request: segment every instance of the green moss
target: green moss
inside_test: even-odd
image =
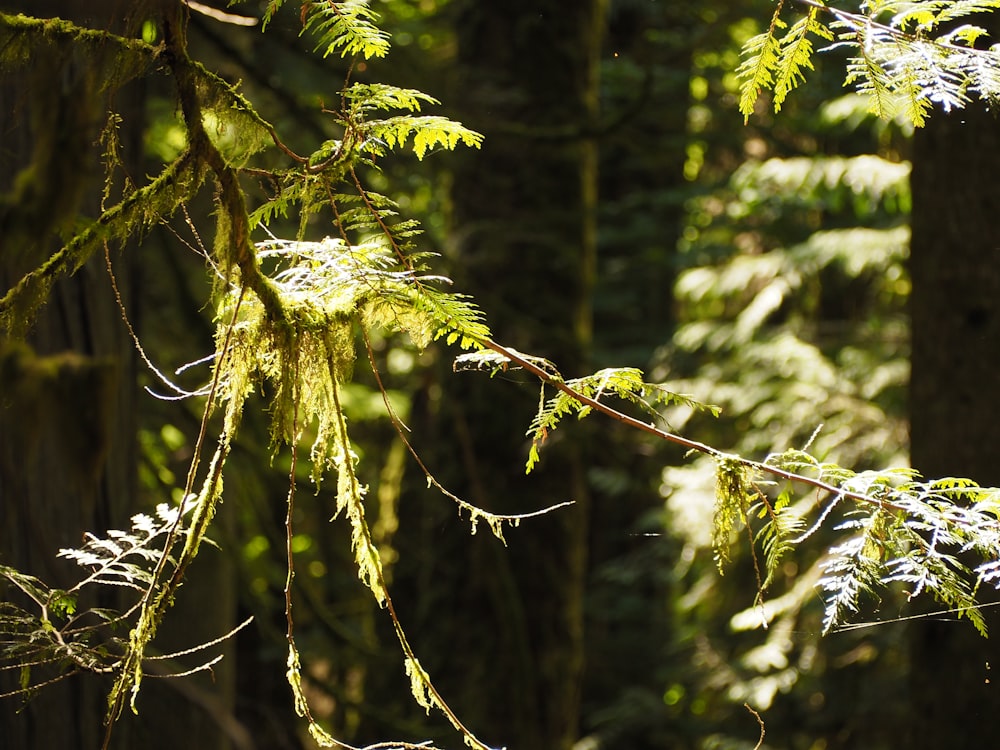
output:
[[[87,29],[61,19],[39,19],[21,15],[0,14],[0,70],[10,70],[29,66],[41,59],[66,59],[82,55],[86,57],[86,66],[101,83],[101,91],[113,90],[133,79],[144,76],[158,63],[157,58],[162,49],[136,39],[130,39],[104,31]]]
[[[170,215],[197,191],[203,178],[203,170],[186,152],[146,186],[134,192],[108,210],[33,271],[25,275],[0,301],[0,327],[13,337],[23,337],[32,324],[37,309],[46,302],[53,283],[60,275],[77,271],[106,240],[122,241],[140,234],[164,217]]]

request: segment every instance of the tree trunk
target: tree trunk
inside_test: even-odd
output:
[[[598,71],[604,0],[569,3],[547,0],[522,7],[495,0],[460,3],[453,12],[458,44],[457,81],[450,97],[456,118],[487,136],[482,151],[470,154],[454,179],[453,201],[455,234],[447,254],[458,289],[470,293],[488,314],[497,340],[551,358],[567,376],[582,374],[591,344],[591,300],[596,264],[597,147],[591,131],[596,120]],[[426,514],[413,522],[427,533],[420,548],[437,550],[425,576],[439,593],[424,592],[455,612],[469,613],[472,622],[444,622],[439,610],[430,611],[420,631],[441,628],[434,639],[423,639],[422,653],[445,655],[434,668],[445,694],[456,697],[454,707],[485,741],[522,750],[568,750],[578,737],[584,642],[583,603],[589,512],[585,460],[572,423],[544,446],[542,464],[531,477],[524,478],[525,445],[522,439],[538,400],[537,384],[522,388],[472,373],[450,374],[441,378],[442,395],[429,399],[426,412],[413,418],[426,421],[421,445],[435,445],[432,467],[448,466],[439,478],[467,500],[499,513],[520,513],[572,499],[576,505],[506,530],[507,548],[482,532],[471,540],[449,510],[446,516],[458,535],[444,551],[438,525]]]
[[[79,546],[83,530],[99,530],[128,518],[124,505],[135,493],[135,418],[134,359],[123,331],[102,258],[96,258],[73,277],[57,283],[27,345],[0,342],[4,374],[0,415],[0,542],[4,563],[38,576],[53,586],[69,587],[76,567],[55,558],[59,548]],[[4,239],[0,262],[0,283],[4,292],[52,249],[52,233],[95,207],[86,194],[101,195],[93,146],[103,122],[102,103],[85,68],[73,62],[40,57],[29,74],[5,82],[0,92],[5,158],[5,197],[0,213]],[[28,750],[58,747],[88,749],[100,746],[106,685],[100,680],[76,678],[45,689],[19,713],[21,698],[0,701],[0,719],[6,747]],[[126,301],[131,301],[128,266],[119,260],[118,270]],[[0,677],[0,691],[16,688],[17,674]],[[24,11],[46,15],[44,4],[27,3]]]
[[[913,288],[911,300],[912,328],[911,428],[912,463],[925,477],[964,476],[990,486],[1000,485],[1000,418],[1000,369],[1000,266],[997,262],[997,246],[1000,233],[1000,196],[995,187],[1000,168],[1000,127],[994,115],[972,108],[947,115],[939,112],[915,135],[912,179],[913,201],[911,267]],[[992,746],[1000,704],[1000,691],[990,676],[990,666],[1000,664],[996,638],[1000,630],[1000,613],[995,607],[983,610],[993,638],[983,640],[966,621],[919,621],[911,630],[912,707],[910,749],[919,750]]]
[[[26,342],[0,341],[0,562],[66,589],[81,577],[77,565],[55,558],[59,548],[80,546],[85,531],[101,534],[108,528],[128,528],[130,514],[151,509],[137,505],[138,362],[101,252],[75,274],[57,281]],[[36,55],[26,72],[5,78],[0,87],[0,126],[4,135],[0,192],[0,295],[59,246],[59,239],[83,217],[96,218],[104,185],[99,137],[106,122],[108,99],[85,54]],[[138,703],[142,716],[128,717],[113,735],[113,747],[227,748],[224,728],[232,674],[226,665],[212,675],[219,683],[206,694],[207,676],[183,683],[147,679]],[[55,748],[91,750],[102,746],[108,680],[79,675],[41,690],[22,710],[20,698],[0,700],[0,726],[4,747],[32,750]],[[205,568],[199,585],[186,585],[178,607],[202,594],[202,600],[175,628],[165,627],[164,636],[183,648],[220,636],[232,626],[234,608],[225,564]],[[125,3],[114,0],[82,0],[75,2],[20,2],[22,12],[43,18],[57,15],[88,27],[122,33],[152,14],[153,3]],[[113,106],[123,117],[120,135],[129,174],[140,183],[146,170],[143,160],[144,85],[136,81],[115,92]],[[141,302],[134,289],[140,269],[132,246],[123,253],[112,245],[111,256],[122,305],[137,320]],[[0,693],[17,688],[18,674],[0,674]],[[81,606],[115,606],[110,592],[100,592],[101,601],[81,602]]]

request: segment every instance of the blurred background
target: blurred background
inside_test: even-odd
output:
[[[843,88],[843,57],[820,54],[809,80],[775,116],[764,103],[745,126],[737,108],[739,47],[768,24],[774,5],[767,0],[530,0],[371,0],[394,44],[388,59],[353,65],[352,78],[420,89],[444,102],[438,110],[485,135],[483,149],[384,158],[366,179],[424,225],[422,249],[439,254],[433,265],[485,311],[497,341],[552,360],[568,378],[609,366],[639,366],[650,380],[723,407],[720,419],[676,408],[663,414],[670,430],[753,459],[807,444],[818,458],[858,470],[909,463],[911,350],[910,213],[946,236],[937,255],[966,270],[945,304],[965,326],[990,343],[996,297],[973,287],[992,278],[992,198],[978,198],[978,217],[949,222],[946,203],[958,195],[947,169],[961,157],[939,140],[916,144],[909,126],[869,116],[866,101]],[[524,513],[572,499],[575,505],[507,530],[506,546],[484,530],[474,535],[452,501],[431,489],[395,434],[370,371],[360,361],[347,403],[372,519],[398,612],[421,662],[462,720],[487,742],[515,750],[753,750],[765,725],[763,748],[814,750],[932,747],[931,716],[947,738],[966,730],[988,742],[989,650],[967,623],[942,622],[929,632],[896,620],[920,611],[889,593],[857,617],[871,626],[821,635],[822,606],[813,588],[828,532],[816,533],[786,563],[771,592],[770,625],[764,629],[747,539],[736,540],[730,567],[720,576],[712,555],[713,463],[600,418],[566,424],[545,443],[540,467],[526,477],[527,431],[540,391],[528,374],[452,372],[453,351],[439,343],[419,352],[406,339],[384,335],[372,341],[383,379],[424,463],[445,487],[469,502],[499,513]],[[120,747],[281,750],[311,746],[285,683],[284,520],[289,456],[268,446],[266,414],[249,409],[227,470],[225,499],[212,536],[220,546],[199,556],[158,644],[166,651],[216,637],[252,614],[212,676],[144,682],[138,717],[127,717],[115,739]],[[163,389],[135,358],[103,276],[102,261],[64,285],[33,335],[37,358],[70,349],[118,359],[106,400],[92,405],[114,468],[53,479],[50,461],[67,462],[66,416],[38,417],[40,447],[26,458],[13,437],[26,417],[3,412],[2,560],[43,576],[67,575],[49,559],[89,530],[123,526],[130,514],[179,495],[198,428],[202,401],[158,401],[141,388]],[[305,682],[315,716],[339,739],[356,747],[391,739],[459,746],[444,719],[413,704],[391,622],[356,578],[346,523],[333,521],[329,493],[302,490],[297,508],[295,619]],[[235,83],[299,153],[337,134],[330,116],[351,63],[315,55],[290,2],[266,31],[191,13],[191,55]],[[114,261],[128,312],[149,357],[167,373],[213,351],[210,282],[199,248],[212,245],[211,190]],[[21,708],[18,698],[0,705],[3,748],[96,747],[105,685],[77,677]],[[156,173],[184,147],[184,133],[168,78],[131,87],[119,98],[125,154],[137,177]],[[5,216],[27,214],[11,183],[18,168],[38,158],[36,112],[74,112],[83,152],[97,136],[73,86],[37,105],[24,81],[6,87]],[[993,463],[965,459],[961,441],[990,446],[974,425],[989,418],[990,386],[968,393],[939,383],[929,388],[946,421],[960,422],[963,438],[944,437],[937,423],[922,426],[924,455],[942,459],[926,470],[995,482]],[[965,113],[936,127],[977,127],[959,178],[984,190],[993,166],[991,118]],[[104,25],[121,14],[121,3],[105,0],[53,9]],[[929,687],[942,688],[979,720],[920,704]],[[940,329],[922,339],[936,357],[970,343]],[[10,232],[2,256],[5,288],[32,264],[14,257]],[[267,3],[241,2],[228,12],[259,17]],[[309,240],[334,233],[327,217],[315,217]],[[97,161],[76,170],[100,194]],[[61,511],[68,491],[89,499],[70,515]],[[194,389],[207,375],[193,367],[177,379]],[[924,158],[924,182],[910,181],[914,152]],[[43,14],[38,4],[1,2],[0,8]],[[95,207],[82,196],[60,220]],[[300,217],[270,230],[292,238]],[[258,157],[263,167],[283,164],[276,150]],[[988,342],[979,345],[982,360],[997,363]],[[40,499],[37,486],[67,482]],[[930,659],[947,651],[949,671]],[[950,372],[977,366],[951,359]],[[268,189],[247,178],[251,196]],[[799,495],[806,508],[824,497]]]

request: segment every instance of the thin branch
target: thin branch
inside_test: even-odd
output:
[[[705,454],[717,459],[727,458],[738,461],[749,468],[790,481],[808,485],[833,494],[866,503],[897,510],[905,510],[902,506],[838,487],[814,478],[799,474],[765,463],[727,454],[709,445],[661,429],[650,423],[642,421],[613,408],[605,403],[585,395],[575,390],[561,379],[539,366],[529,358],[492,340],[486,339],[479,342],[485,347],[505,357],[547,384],[566,394],[580,403],[633,428],[699,453]]]
[[[229,639],[249,625],[254,620],[253,616],[250,616],[241,623],[223,635],[212,640],[187,649],[166,654],[154,656],[146,657],[145,660],[150,661],[171,659],[195,653],[211,647],[220,644]]]
[[[180,672],[164,674],[149,674],[150,677],[167,679],[178,678],[187,676],[204,671],[213,671],[210,669],[224,658],[224,654],[219,654],[208,661],[202,664],[184,671]]]
[[[467,511],[472,517],[481,516],[491,522],[516,524],[522,520],[542,516],[564,507],[573,505],[575,501],[565,501],[537,510],[521,514],[497,514],[487,511],[460,498],[442,485],[428,468],[406,435],[407,429],[392,407],[375,361],[372,346],[366,329],[362,329],[363,338],[365,343],[369,362],[389,418],[400,439],[424,474],[426,479],[434,488],[457,504],[461,510]]]
[[[249,27],[257,25],[261,20],[255,17],[245,16],[229,13],[193,0],[182,0],[183,3],[192,10],[205,16],[222,23],[233,25]]]
[[[27,695],[42,688],[59,682],[78,673],[75,671],[68,671],[50,679],[24,688],[19,688],[8,692],[0,693],[0,699],[3,699],[20,695]]]
[[[763,744],[765,736],[765,727],[764,722],[760,714],[747,703],[745,701],[744,706],[750,714],[751,713],[758,723],[760,728],[760,733],[758,741],[752,750],[760,750]]]

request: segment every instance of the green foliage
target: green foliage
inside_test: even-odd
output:
[[[747,515],[750,502],[755,492],[750,469],[743,460],[735,456],[721,456],[716,459],[717,466],[716,487],[716,500],[713,524],[713,546],[716,562],[721,573],[730,559],[729,551],[732,541],[733,534],[747,523]]]
[[[356,326],[365,331],[377,326],[408,334],[416,346],[423,347],[444,330],[455,332],[479,326],[478,313],[460,301],[449,305],[443,295],[435,297],[438,304],[414,304],[437,279],[418,275],[415,270],[397,270],[395,257],[379,241],[351,247],[339,239],[320,242],[267,241],[259,247],[258,258],[274,267],[270,283],[281,311],[277,317],[243,287],[234,286],[220,305],[218,316],[217,357],[218,399],[234,432],[243,403],[258,384],[272,383],[272,440],[277,444],[295,445],[304,429],[316,422],[315,437],[310,453],[313,481],[319,486],[326,471],[333,470],[337,476],[335,515],[345,514],[350,523],[359,576],[380,603],[386,601],[380,559],[365,521],[363,499],[365,492],[355,473],[356,460],[348,438],[346,416],[341,405],[342,391],[352,374]]]
[[[833,32],[818,20],[819,8],[811,7],[779,40],[778,31],[788,26],[780,17],[783,3],[779,3],[767,32],[754,36],[744,44],[744,60],[736,72],[743,81],[739,108],[747,122],[762,90],[773,90],[773,107],[778,112],[789,93],[805,80],[805,70],[812,70],[813,43],[810,34],[825,40],[833,40]]]
[[[388,34],[377,26],[378,14],[371,10],[368,0],[343,0],[339,2],[322,0],[302,3],[301,12],[304,33],[309,30],[316,39],[315,51],[322,51],[324,58],[336,52],[342,57],[360,55],[366,59],[384,57],[388,52],[390,47]],[[278,11],[284,4],[284,0],[270,0],[264,12],[262,20],[265,29]]]
[[[902,583],[907,599],[926,593],[972,623],[985,636],[985,623],[976,602],[976,589],[989,578],[992,562],[984,562],[973,570],[961,556],[973,552],[978,559],[990,560],[1000,539],[1000,528],[993,514],[998,490],[982,488],[967,480],[917,481],[916,473],[908,468],[854,473],[840,467],[823,465],[801,450],[768,459],[769,466],[795,466],[809,477],[808,466],[833,494],[812,521],[798,515],[791,523],[783,523],[781,512],[761,514],[765,524],[757,536],[764,539],[769,579],[773,577],[777,561],[770,549],[795,547],[820,529],[846,499],[853,505],[832,528],[842,533],[842,541],[832,546],[820,565],[822,576],[817,585],[825,597],[824,632],[845,626],[848,617],[859,612],[862,597],[878,598],[881,591]],[[783,493],[773,507],[787,507],[787,493]],[[802,531],[808,521],[810,528],[803,535]]]
[[[347,103],[345,127],[354,126],[357,141],[365,152],[378,156],[384,155],[387,151],[403,147],[412,136],[412,151],[421,160],[428,150],[438,146],[452,151],[460,144],[479,148],[482,139],[480,135],[447,118],[432,116],[400,116],[379,120],[366,120],[370,113],[380,111],[403,110],[412,113],[419,112],[425,104],[440,104],[437,100],[421,92],[382,84],[364,84],[356,83],[344,89],[343,96]]]
[[[780,573],[780,564],[787,555],[796,549],[796,542],[804,528],[804,522],[791,504],[793,493],[791,487],[785,487],[772,502],[767,496],[762,493],[758,495],[759,502],[749,510],[752,514],[756,511],[757,518],[765,520],[752,541],[759,545],[764,555],[765,565],[765,578],[759,583],[758,601],[762,603],[764,594]]]
[[[593,412],[595,402],[600,403],[603,397],[612,396],[639,407],[648,415],[658,417],[656,406],[681,405],[694,409],[717,413],[717,407],[704,404],[686,395],[673,392],[660,385],[643,382],[643,372],[635,368],[605,368],[590,375],[565,381],[565,389],[546,399],[544,384],[540,396],[539,407],[527,433],[532,441],[526,465],[526,472],[530,473],[540,459],[539,449],[565,416],[573,414],[580,420]],[[545,363],[552,373],[552,379],[560,379],[551,364]]]
[[[744,80],[740,103],[740,110],[748,121],[761,91],[775,86],[775,73],[779,67],[781,50],[780,43],[776,35],[777,29],[787,26],[778,16],[779,10],[772,19],[771,27],[766,32],[756,35],[747,41],[744,48],[745,59],[737,71]],[[785,85],[790,87],[793,82],[790,78]]]
[[[377,15],[370,9],[368,0],[345,0],[341,2],[310,2],[303,5],[304,31],[309,31],[317,38],[316,51],[321,50],[324,57],[337,52],[343,57],[350,55],[359,55],[367,59],[374,57],[384,57],[389,51],[389,36],[376,25]]]
[[[250,394],[267,388],[274,451],[289,447],[294,460],[305,430],[314,435],[309,455],[316,487],[331,470],[337,476],[333,516],[347,517],[357,574],[378,603],[389,608],[418,703],[441,709],[472,747],[486,747],[456,719],[420,669],[390,602],[379,553],[365,515],[366,488],[360,481],[343,405],[344,389],[351,379],[358,335],[367,343],[376,330],[406,334],[419,349],[438,337],[470,349],[490,337],[480,312],[466,298],[435,288],[447,279],[422,273],[424,256],[414,251],[420,227],[412,220],[398,220],[396,203],[364,186],[355,167],[374,167],[374,158],[406,146],[420,159],[433,147],[479,146],[481,136],[442,117],[405,115],[368,121],[370,114],[394,109],[412,113],[436,101],[422,92],[374,84],[348,86],[342,94],[343,110],[334,114],[343,135],[322,143],[309,157],[295,154],[237,89],[186,56],[183,38],[167,19],[167,40],[173,45],[163,67],[174,76],[188,148],[151,183],[130,191],[0,300],[0,317],[8,334],[23,333],[56,277],[79,268],[99,246],[139,237],[193,198],[208,175],[216,182],[216,235],[211,258],[218,293],[215,365],[203,421],[179,507],[163,526],[137,515],[132,533],[112,532],[106,540],[90,536],[83,549],[63,551],[63,555],[95,569],[84,583],[128,588],[140,594],[138,603],[114,619],[132,626],[127,641],[116,641],[115,655],[99,663],[82,655],[69,662],[76,667],[114,673],[114,684],[108,696],[108,721],[114,722],[126,704],[135,710],[149,647],[209,529],[223,493],[225,468]],[[301,7],[304,30],[314,33],[324,54],[382,57],[389,45],[366,2],[307,2]],[[302,691],[288,590],[289,680],[297,708],[320,745],[339,745],[311,716]],[[72,593],[53,593],[10,570],[6,576],[41,606],[65,616],[73,607]],[[296,210],[302,218],[298,240],[252,242],[248,233]],[[250,213],[239,174],[247,168],[277,189]],[[216,448],[201,479],[197,480],[211,414],[223,412]],[[316,243],[304,240],[310,218],[322,213],[330,217],[337,236]],[[291,163],[273,171],[249,164],[266,147]],[[43,43],[48,25],[27,23],[27,42],[7,48],[9,53]],[[17,609],[9,624],[23,632],[33,622],[41,632],[59,631]],[[502,523],[517,519],[492,515],[464,504],[474,520],[484,518],[499,537]],[[107,140],[108,186],[118,165],[113,129]],[[66,43],[89,38],[86,32],[65,24]],[[61,636],[43,641],[55,653],[68,648]],[[272,2],[264,19],[269,21],[282,3]],[[289,515],[295,492],[294,473],[290,479]],[[6,28],[26,26],[3,15]],[[294,533],[289,519],[286,531],[290,550]]]
[[[82,548],[69,548],[60,550],[59,556],[74,561],[80,566],[91,571],[89,575],[73,587],[74,591],[93,584],[124,587],[144,593],[152,578],[152,572],[164,555],[163,549],[155,547],[171,530],[175,533],[181,530],[178,509],[161,503],[156,509],[156,518],[140,513],[133,516],[131,531],[109,530],[105,539],[87,532],[85,536],[86,542]]]
[[[711,103],[712,118],[702,131],[704,161],[693,184],[677,260],[680,269],[675,286],[676,334],[650,370],[653,377],[722,407],[720,419],[706,420],[680,409],[666,413],[674,429],[740,458],[767,456],[762,466],[750,466],[751,486],[744,491],[745,522],[738,501],[719,507],[717,457],[700,455],[679,466],[666,466],[662,476],[667,531],[681,547],[670,583],[682,592],[673,611],[677,636],[670,648],[691,657],[670,664],[671,720],[695,725],[697,734],[734,748],[745,742],[745,700],[758,709],[786,745],[807,747],[841,729],[871,737],[868,719],[839,700],[859,679],[883,696],[902,668],[898,628],[890,625],[847,631],[851,623],[872,622],[906,606],[898,582],[885,582],[885,570],[858,599],[859,612],[842,610],[836,638],[821,638],[829,592],[818,588],[827,552],[854,533],[837,527],[860,504],[804,482],[802,476],[837,488],[859,471],[906,462],[905,389],[908,377],[907,272],[910,164],[900,160],[902,125],[873,120],[862,95],[838,95],[825,58],[823,72],[783,104],[781,122],[755,121],[737,144],[725,128],[726,106]],[[719,538],[716,515],[729,511],[728,535]],[[717,543],[732,558],[719,579]],[[795,717],[814,710],[819,722],[803,728]],[[821,711],[810,706],[809,696],[822,694],[829,700]],[[722,96],[721,84],[708,83],[708,90]],[[882,600],[878,615],[870,611],[876,596]]]
[[[384,143],[389,149],[405,145],[409,137],[413,138],[412,149],[418,159],[422,159],[429,149],[439,146],[451,150],[461,143],[468,146],[478,146],[481,140],[478,135],[451,121],[441,117],[426,116],[418,118],[410,117],[400,117],[370,122],[366,131],[371,138],[375,139],[375,143]]]
[[[366,113],[374,111],[389,111],[398,109],[414,112],[420,111],[425,104],[438,105],[439,101],[433,97],[417,90],[407,89],[380,83],[356,83],[349,86],[342,92],[345,99],[351,103],[351,111],[358,113]]]
[[[994,45],[986,49],[974,46],[987,37],[986,28],[962,21],[977,14],[995,11],[1000,5],[996,0],[923,0],[919,2],[863,2],[855,13],[808,0],[788,4],[805,6],[805,13],[781,39],[778,32],[788,25],[781,17],[786,3],[779,3],[767,31],[750,39],[743,48],[744,59],[737,73],[742,80],[740,110],[749,119],[762,90],[772,90],[774,111],[778,111],[790,91],[804,80],[804,70],[812,69],[813,48],[808,34],[833,42],[824,49],[849,49],[845,82],[870,98],[870,110],[879,117],[890,118],[898,113],[918,127],[924,124],[933,106],[938,105],[945,111],[964,107],[975,97],[993,105],[1000,97],[1000,50]],[[821,14],[830,19],[827,26],[818,21]]]
[[[53,589],[38,579],[6,566],[0,566],[0,578],[24,597],[26,604],[18,605],[15,596],[5,596],[0,608],[0,631],[6,635],[0,651],[0,663],[5,669],[23,665],[21,685],[16,694],[29,694],[40,684],[49,684],[79,672],[113,673],[121,668],[128,653],[120,639],[101,637],[102,631],[122,626],[139,606],[153,581],[157,569],[171,560],[185,527],[178,508],[159,504],[155,517],[141,513],[134,515],[130,531],[110,530],[102,537],[87,532],[82,548],[60,550],[59,555],[78,564],[88,573],[67,590]],[[78,601],[101,587],[112,587],[132,593],[122,609],[90,607],[78,610]]]
[[[766,625],[777,620],[785,633],[817,585],[823,596],[822,630],[842,629],[870,596],[930,594],[984,630],[975,597],[981,585],[1000,582],[998,494],[961,479],[922,483],[913,471],[846,469],[899,442],[900,428],[891,408],[907,373],[900,319],[906,292],[908,166],[880,156],[758,159],[746,163],[714,194],[694,199],[677,294],[681,322],[662,374],[684,372],[692,397],[650,382],[635,368],[610,368],[565,381],[553,363],[498,346],[471,299],[442,289],[448,280],[428,271],[417,222],[399,218],[400,207],[365,181],[389,152],[406,148],[420,160],[433,148],[479,147],[481,136],[450,119],[415,114],[437,100],[416,90],[371,83],[346,85],[332,120],[337,137],[322,138],[302,156],[292,150],[237,89],[192,61],[175,41],[164,67],[176,84],[188,146],[159,176],[127,194],[0,300],[0,322],[9,334],[22,334],[57,276],[74,270],[109,240],[135,239],[185,205],[208,179],[216,183],[216,240],[208,258],[216,283],[215,351],[202,428],[178,508],[159,507],[157,520],[139,514],[129,532],[111,531],[61,555],[90,569],[85,580],[65,592],[7,567],[0,574],[29,604],[0,603],[5,666],[22,666],[22,694],[38,684],[30,672],[39,665],[112,674],[108,721],[136,702],[150,646],[209,530],[223,491],[229,456],[252,395],[264,397],[273,455],[289,455],[286,603],[288,654],[285,671],[296,708],[318,745],[343,746],[311,716],[291,617],[298,446],[307,441],[310,475],[318,492],[335,476],[331,516],[345,519],[357,577],[392,620],[415,702],[442,711],[470,747],[486,749],[445,704],[410,645],[392,604],[382,552],[368,521],[369,501],[345,403],[362,343],[391,421],[412,452],[380,380],[370,341],[377,336],[406,336],[418,350],[439,339],[469,351],[455,365],[497,373],[521,366],[543,381],[525,470],[536,467],[542,446],[568,415],[581,419],[595,411],[702,454],[715,479],[707,538],[719,570],[740,552],[734,540],[745,531],[756,575],[754,604]],[[940,25],[997,3],[866,3],[864,17],[814,6],[788,28],[780,2],[767,32],[748,41],[741,111],[748,117],[761,91],[772,89],[777,110],[812,67],[813,37],[861,46],[847,73],[884,116],[901,100],[909,119],[920,125],[932,101],[962,106],[970,89],[990,98],[991,73],[974,67],[985,59],[971,47],[983,30],[966,25],[929,40]],[[389,44],[367,2],[303,2],[303,31],[312,32],[323,55],[383,57]],[[655,426],[663,416],[683,424],[708,411],[709,385],[739,422],[738,452],[726,453]],[[78,590],[86,585],[120,587],[138,598],[124,613],[79,608]],[[21,64],[53,29],[0,16],[0,26],[27,30],[8,45],[5,65]],[[789,587],[784,562],[820,536],[835,541]],[[425,470],[428,480],[501,539],[503,525],[521,518],[485,512],[451,495]],[[251,240],[291,216],[299,218],[294,239]],[[84,618],[131,629],[127,638],[105,637]],[[795,679],[784,667],[759,693],[772,695]],[[806,448],[750,459],[777,445],[801,444],[802,432],[812,432]],[[247,176],[267,186],[267,195],[248,208]],[[159,61],[159,52],[121,42],[123,59],[133,52]],[[781,661],[771,651],[746,657],[767,669]],[[89,39],[82,31],[60,25],[61,43]],[[639,410],[647,422],[619,413],[610,397]],[[698,498],[679,480],[678,504],[693,506]],[[309,242],[320,217],[334,236]],[[200,466],[214,426],[217,448]],[[268,22],[284,3],[271,0],[263,19]],[[117,152],[109,136],[108,166],[117,169]],[[764,591],[784,585],[790,589],[765,602]],[[816,498],[795,495],[794,486],[813,488]],[[893,12],[887,26],[874,20]],[[733,627],[749,628],[738,614]]]

